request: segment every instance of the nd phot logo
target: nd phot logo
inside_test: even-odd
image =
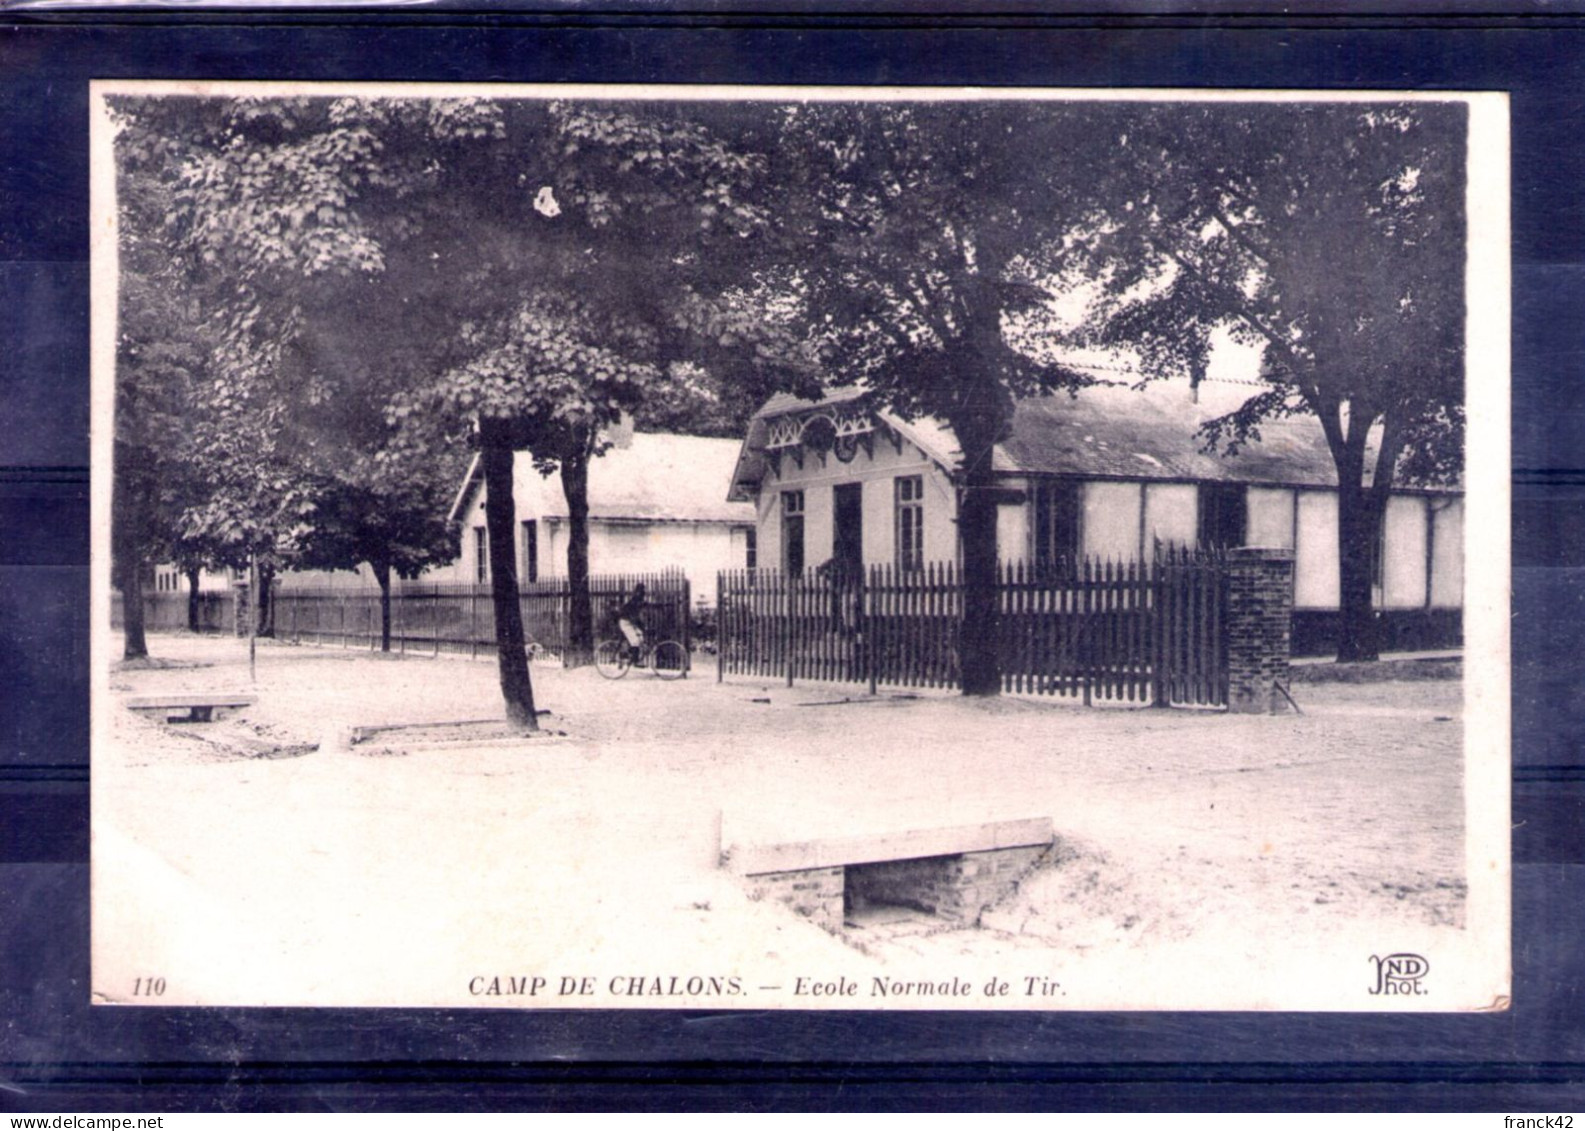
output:
[[[1417,954],[1401,952],[1382,957],[1373,955],[1369,959],[1375,966],[1376,981],[1374,986],[1367,991],[1372,995],[1405,995],[1424,996],[1428,991],[1420,984],[1430,968],[1427,959]]]

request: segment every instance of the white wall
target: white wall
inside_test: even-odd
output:
[[[739,532],[735,539],[733,529],[721,523],[664,523],[644,524],[612,523],[596,519],[591,521],[589,543],[591,572],[596,574],[657,572],[677,568],[689,577],[695,601],[714,605],[717,575],[721,570],[745,568],[746,543]],[[541,561],[542,577],[566,576],[565,547],[568,541],[564,524],[557,524],[562,557],[556,562]]]
[[[1198,488],[1193,484],[1171,483],[1150,483],[1145,486],[1145,528],[1143,552],[1147,554],[1151,553],[1155,542],[1195,545],[1198,538]]]
[[[146,582],[145,593],[177,592],[185,596],[188,592],[187,576],[176,565],[169,563],[160,563],[153,568],[153,577]],[[214,571],[205,569],[199,571],[199,593],[223,593],[233,590],[237,578],[246,576],[246,570],[236,574],[226,569]],[[340,575],[349,578],[356,577],[351,572]]]
[[[1340,579],[1338,549],[1337,500],[1335,492],[1306,490],[1298,495],[1298,525],[1295,552],[1295,607],[1300,608],[1336,609],[1339,601]]]
[[[852,482],[851,477],[827,479],[804,486],[804,565],[806,569],[820,566],[833,556],[834,534],[833,512],[833,489],[837,482]],[[865,514],[866,520],[872,516]]]
[[[895,509],[895,478],[889,475],[883,478],[860,479],[863,517],[862,542],[862,555],[865,565],[895,561],[896,552]],[[864,457],[855,456],[855,461]]]
[[[1419,608],[1424,606],[1426,594],[1427,511],[1425,498],[1416,496],[1395,496],[1389,498],[1384,519],[1384,550],[1381,574],[1382,585],[1375,597],[1379,608]]]
[[[722,568],[739,569],[745,568],[748,562],[749,536],[754,528],[744,526],[731,528],[728,533],[728,557],[732,564]],[[756,543],[756,553],[759,553],[758,547]]]
[[[924,553],[925,561],[949,561],[957,558],[956,495],[948,475],[916,446],[905,442],[900,453],[886,437],[876,434],[872,455],[861,448],[847,464],[830,455],[823,459],[806,451],[802,467],[788,454],[782,454],[779,471],[769,466],[758,498],[759,560],[761,567],[781,569],[781,491],[802,490],[805,496],[804,555],[806,567],[816,567],[832,557],[834,545],[833,505],[835,488],[844,484],[861,483],[864,563],[870,564],[895,562],[895,479],[902,475],[918,475],[923,479]]]
[[[1253,547],[1293,549],[1294,545],[1294,493],[1292,489],[1249,487],[1246,491],[1246,506],[1247,510],[1246,543]]]
[[[756,500],[758,540],[758,564],[760,568],[780,569],[782,560],[781,517],[782,512],[779,489],[766,489],[761,491]]]
[[[1463,595],[1464,551],[1464,509],[1462,499],[1431,499],[1430,503],[1432,515],[1432,606],[1442,608],[1461,607]]]
[[[1427,540],[1430,536],[1430,602],[1433,607],[1454,608],[1462,606],[1463,542],[1462,501],[1433,496],[1395,495],[1389,499],[1384,520],[1381,583],[1373,592],[1373,604],[1382,609],[1415,609],[1425,607],[1427,594]],[[1336,609],[1339,597],[1339,559],[1336,494],[1330,491],[1299,491],[1296,558],[1295,603],[1298,608]],[[1260,535],[1280,534],[1280,504],[1274,500],[1281,491],[1262,492]],[[1251,543],[1256,543],[1256,507],[1251,508]]]
[[[691,581],[695,599],[715,603],[716,575],[720,570],[744,568],[746,561],[745,525],[722,522],[614,522],[595,517],[589,523],[590,573],[649,573],[671,568],[683,569]],[[522,522],[533,519],[537,524],[539,577],[566,577],[569,525],[562,515],[546,517],[543,510],[560,502],[559,479],[541,477],[529,467],[525,477],[521,459],[513,494],[518,509],[514,535],[520,583],[524,575]],[[421,581],[475,583],[474,530],[485,526],[485,492],[481,489],[462,518],[461,555],[455,563],[427,571]]]
[[[1124,481],[1092,481],[1081,484],[1082,515],[1081,554],[1114,560],[1137,561],[1150,552],[1156,542],[1194,545],[1198,536],[1197,486],[1184,483],[1148,483]]]
[[[1137,482],[1094,481],[1082,484],[1082,527],[1081,552],[1083,556],[1133,560],[1139,556],[1142,484]]]
[[[998,556],[1003,561],[1025,560],[1031,558],[1032,544],[1031,515],[1035,502],[1029,481],[1021,479],[1008,479],[1002,484],[1012,490],[1024,491],[1029,496],[1023,506],[1004,505],[997,508],[997,538]]]

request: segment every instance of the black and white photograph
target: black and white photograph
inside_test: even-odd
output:
[[[108,81],[93,83],[92,995],[96,1004],[710,1010],[1502,1010],[1509,1007],[1509,107],[1502,93],[263,83]]]

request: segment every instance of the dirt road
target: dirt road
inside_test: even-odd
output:
[[[715,681],[713,670],[673,684],[635,673],[619,683],[541,663],[533,672],[546,733],[530,740],[406,748],[399,736],[339,751],[333,741],[346,726],[498,718],[493,664],[456,659],[397,658],[262,643],[254,706],[237,722],[184,731],[113,710],[95,768],[96,954],[108,964],[180,970],[184,1000],[300,1000],[306,986],[339,1001],[455,999],[459,969],[489,974],[529,967],[610,978],[610,971],[730,972],[764,960],[822,968],[1038,955],[1083,964],[1238,950],[1258,959],[1263,939],[1440,937],[1464,924],[1465,884],[1459,683],[1306,686],[1303,716],[1241,718],[1208,712],[1097,710],[1012,699],[969,701],[950,695],[866,698],[849,689]],[[716,866],[722,827],[805,837],[906,823],[941,825],[1049,814],[1060,839],[1054,857],[976,931],[906,930],[841,941],[771,905],[754,903]],[[113,673],[110,699],[178,688],[225,691],[248,687],[245,650],[237,641],[164,635],[153,640],[160,666]],[[328,742],[301,758],[250,757],[193,735],[223,727],[263,745]]]

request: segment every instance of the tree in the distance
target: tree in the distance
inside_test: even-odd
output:
[[[115,99],[125,336],[181,343],[200,334],[201,379],[174,380],[168,365],[152,380],[139,380],[152,367],[128,348],[118,368],[118,403],[179,398],[179,445],[153,429],[148,412],[118,411],[117,427],[144,452],[166,453],[155,474],[165,525],[154,542],[187,566],[260,566],[259,627],[269,630],[268,580],[277,569],[302,563],[348,569],[367,559],[383,581],[444,557],[450,540],[434,500],[452,485],[455,461],[438,452],[393,474],[383,405],[402,381],[443,354],[446,305],[419,306],[445,282],[399,258],[392,287],[373,286],[387,275],[388,253],[413,229],[439,177],[434,157],[500,133],[493,108],[476,100],[265,99],[160,97]],[[131,528],[139,482],[134,473],[117,490],[117,527]],[[351,519],[349,496],[369,502],[369,515]],[[183,316],[175,319],[142,296],[148,293]],[[131,473],[154,463],[118,459]],[[159,286],[138,286],[145,274]],[[144,344],[142,358],[160,355]]]
[[[203,318],[197,303],[183,293],[180,267],[163,238],[163,222],[174,206],[170,173],[177,162],[172,149],[157,136],[131,130],[119,141],[118,198],[120,281],[118,292],[111,527],[112,579],[122,596],[126,660],[147,657],[142,580],[153,565],[166,558],[178,537],[178,517],[191,497],[185,468],[190,412],[213,373],[212,360],[219,339]]]
[[[391,650],[391,600],[393,577],[411,581],[420,577],[427,568],[455,561],[458,551],[457,531],[446,520],[450,482],[442,471],[456,462],[443,460],[441,469],[432,465],[432,452],[421,452],[422,467],[401,457],[407,453],[395,449],[359,458],[343,477],[321,483],[314,492],[312,508],[301,531],[291,565],[296,569],[342,570],[367,564],[380,591],[380,646],[383,653]]]

